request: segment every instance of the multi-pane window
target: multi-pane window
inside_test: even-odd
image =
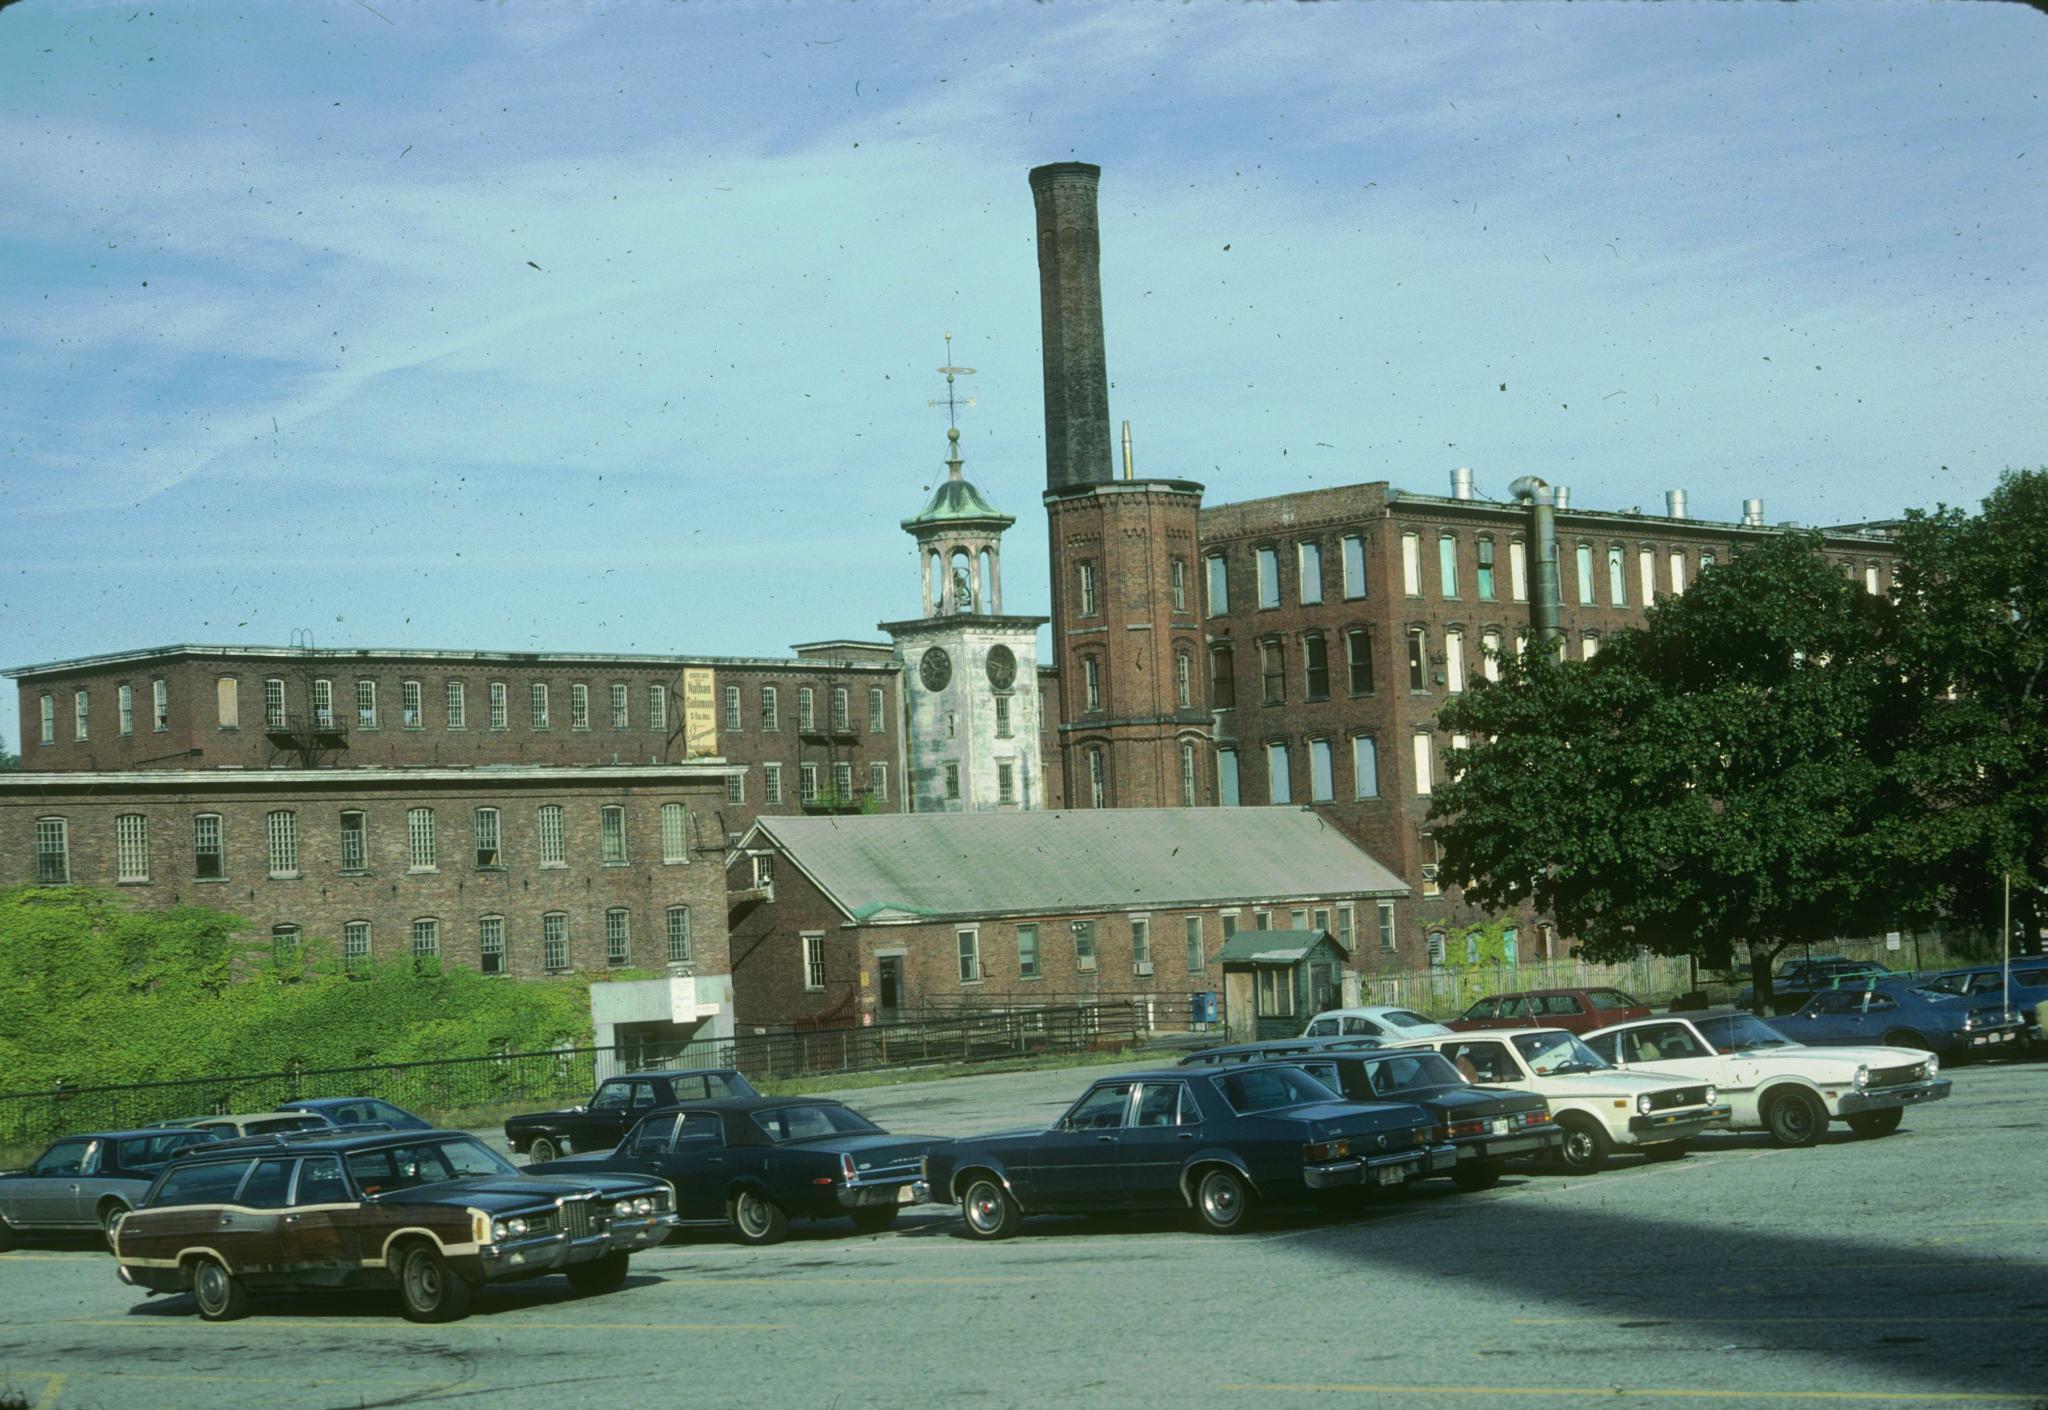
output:
[[[1348,535],[1342,541],[1343,596],[1348,599],[1363,598],[1367,592],[1367,569],[1364,538],[1359,535]]]
[[[1580,605],[1593,605],[1596,600],[1592,545],[1582,542],[1575,547],[1575,560],[1577,600]]]
[[[340,869],[344,874],[364,872],[367,868],[366,813],[358,810],[342,811],[339,817]]]
[[[729,804],[738,805],[746,803],[745,774],[736,772],[727,776],[726,796]]]
[[[1411,597],[1419,597],[1422,593],[1421,568],[1421,534],[1412,531],[1402,533],[1401,556],[1404,594]]]
[[[1311,802],[1328,802],[1334,799],[1333,753],[1330,741],[1326,739],[1310,739],[1309,750],[1311,769]]]
[[[996,696],[994,702],[995,738],[1009,738],[1013,736],[1011,696]]]
[[[503,917],[487,916],[479,918],[479,951],[480,971],[487,975],[501,975],[505,973],[505,942]]]
[[[1340,944],[1347,954],[1352,953],[1355,939],[1355,910],[1352,904],[1346,903],[1338,906],[1336,912],[1337,928],[1335,934]]]
[[[666,730],[668,726],[668,693],[665,685],[658,683],[651,683],[648,688],[648,702],[649,728],[655,730]]]
[[[611,725],[614,730],[624,730],[630,727],[629,695],[628,687],[623,683],[613,683],[610,687]]]
[[[502,731],[508,729],[509,719],[508,688],[505,682],[493,681],[488,684],[487,692],[488,702],[488,725],[491,730]]]
[[[1234,654],[1230,645],[1218,644],[1212,648],[1210,653],[1211,707],[1218,710],[1234,708],[1235,700],[1234,677]]]
[[[537,828],[539,859],[541,866],[566,866],[564,811],[562,805],[541,805],[537,811]]]
[[[437,918],[416,918],[411,925],[412,952],[415,959],[437,958],[439,951],[439,927]]]
[[[68,820],[61,818],[39,818],[35,825],[37,872],[38,884],[55,885],[68,884],[70,879],[68,847]]]
[[[1220,553],[1205,557],[1207,583],[1208,615],[1212,617],[1224,615],[1229,611],[1227,560]]]
[[[808,804],[816,801],[818,797],[820,776],[817,764],[809,762],[799,764],[799,784],[798,797],[800,803]]]
[[[1093,711],[1102,709],[1102,701],[1100,660],[1093,656],[1082,657],[1084,685],[1084,708]]]
[[[1349,692],[1355,695],[1369,693],[1375,688],[1370,633],[1367,628],[1355,627],[1345,630]]]
[[[1193,807],[1197,805],[1196,749],[1192,742],[1183,741],[1180,750],[1180,786],[1182,806]]]
[[[1645,544],[1638,549],[1638,576],[1641,601],[1646,607],[1652,603],[1655,593],[1656,576],[1655,563],[1655,549]]]
[[[378,729],[376,690],[375,680],[360,679],[355,682],[357,728],[365,730],[374,730]]]
[[[1682,594],[1686,587],[1686,561],[1683,549],[1674,548],[1669,551],[1668,559],[1670,591],[1674,594]]]
[[[274,878],[291,878],[299,875],[297,814],[289,810],[276,810],[268,813],[266,820],[266,831],[268,847],[268,874]]]
[[[312,682],[311,695],[314,727],[327,731],[335,726],[333,700],[333,682],[328,679],[317,679]]]
[[[131,685],[125,683],[119,686],[117,693],[118,723],[119,735],[126,736],[133,734],[133,690]]]
[[[764,733],[772,733],[779,732],[779,693],[777,687],[765,684],[761,689],[761,727]]]
[[[1268,799],[1271,804],[1279,805],[1291,803],[1291,764],[1288,747],[1283,741],[1267,743],[1266,754],[1268,770]]]
[[[886,714],[885,695],[882,687],[869,687],[868,692],[868,729],[870,733],[878,734],[886,732]]]
[[[770,804],[780,804],[783,800],[782,764],[777,763],[765,763],[763,767],[764,781],[764,800]]]
[[[1260,547],[1255,552],[1256,571],[1257,605],[1262,609],[1277,608],[1280,604],[1280,592],[1277,550],[1271,547]]]
[[[871,797],[877,801],[886,801],[888,797],[888,766],[886,762],[875,761],[869,764],[870,777],[869,788]]]
[[[1392,953],[1397,947],[1395,925],[1395,905],[1393,901],[1382,900],[1377,903],[1377,925],[1381,950]]]
[[[949,762],[944,767],[945,796],[949,800],[959,800],[961,796],[961,778],[959,763]]]
[[[1079,607],[1078,616],[1093,616],[1097,609],[1096,598],[1095,566],[1093,562],[1084,560],[1078,564],[1078,587]]]
[[[624,908],[609,908],[605,914],[606,960],[609,966],[622,966],[630,963],[630,912]]]
[[[1498,681],[1500,677],[1500,662],[1502,646],[1502,639],[1499,630],[1489,628],[1482,632],[1481,643],[1481,668],[1486,679],[1490,681]]]
[[[1152,961],[1149,934],[1149,917],[1141,916],[1133,916],[1130,921],[1132,938],[1132,952],[1134,965],[1150,965]]]
[[[815,731],[816,724],[815,709],[815,690],[809,686],[803,686],[798,689],[798,716],[797,727],[799,732],[807,734]]]
[[[835,762],[832,767],[833,771],[833,784],[835,797],[838,802],[844,803],[853,797],[852,762]]]
[[[285,723],[286,711],[285,682],[277,678],[271,678],[264,681],[264,699],[265,725],[267,729],[282,729]]]
[[[1624,550],[1621,545],[1611,545],[1607,551],[1607,573],[1609,602],[1611,606],[1620,607],[1627,605],[1626,574]]]
[[[1428,689],[1427,666],[1427,647],[1425,631],[1421,628],[1409,628],[1407,635],[1407,648],[1409,689],[1419,691]]]
[[[1476,539],[1476,592],[1479,600],[1490,601],[1496,599],[1495,540],[1489,535],[1482,535]]]
[[[1311,632],[1303,638],[1303,648],[1306,697],[1310,700],[1328,699],[1329,694],[1329,674],[1326,637],[1320,632]]]
[[[529,685],[531,728],[535,730],[549,730],[549,689],[545,682],[534,682]]]
[[[90,696],[87,690],[76,690],[74,694],[74,740],[83,741],[89,739],[89,724]]]
[[[843,734],[851,732],[850,714],[850,693],[846,687],[834,687],[831,696],[831,729],[836,734]]]
[[[1445,631],[1445,661],[1446,689],[1453,693],[1463,692],[1464,686],[1464,632],[1456,628]]]
[[[1323,599],[1322,556],[1320,542],[1306,541],[1297,544],[1297,559],[1299,602],[1308,605],[1321,603]]]
[[[959,979],[962,984],[979,983],[983,977],[982,973],[978,930],[970,928],[960,928],[956,933]]]
[[[1260,641],[1259,646],[1263,704],[1270,705],[1285,703],[1285,679],[1284,648],[1281,641],[1269,638]]]
[[[370,924],[365,921],[351,921],[344,924],[342,932],[344,969],[351,971],[358,971],[368,967],[371,955]]]
[[[1089,797],[1089,806],[1098,809],[1105,806],[1106,783],[1105,770],[1106,766],[1104,750],[1100,745],[1088,748],[1086,756]]]
[[[408,729],[419,729],[424,727],[423,710],[423,694],[421,682],[414,680],[401,681],[402,727]]]
[[[55,741],[55,711],[53,694],[44,691],[39,698],[39,707],[40,719],[39,742],[44,745],[52,745]]]
[[[997,765],[998,802],[1005,804],[1013,803],[1015,799],[1014,774],[1014,764],[1005,760]]]
[[[692,961],[689,907],[681,905],[668,907],[665,912],[666,957],[669,964],[686,964]]]
[[[414,871],[434,870],[436,866],[436,837],[434,813],[432,808],[410,808],[407,813],[407,829],[409,868]]]
[[[1457,543],[1455,536],[1449,533],[1439,535],[1439,559],[1441,590],[1443,598],[1452,599],[1459,597]]]
[[[553,912],[542,915],[542,955],[543,967],[546,972],[555,973],[566,971],[569,966],[568,917],[565,913]]]
[[[452,730],[466,729],[466,684],[460,680],[448,680],[445,686],[445,728]]]
[[[676,802],[662,804],[660,812],[662,859],[665,864],[688,863],[688,820],[685,805]]]
[[[150,878],[150,861],[147,816],[139,814],[127,814],[116,817],[117,880],[123,882],[147,882]]]
[[[1170,585],[1172,609],[1177,612],[1187,610],[1187,586],[1186,561],[1179,557],[1173,557],[1170,561]]]
[[[1359,735],[1352,738],[1354,785],[1354,797],[1360,799],[1377,797],[1379,793],[1378,764],[1376,740],[1373,736]]]
[[[1095,935],[1095,924],[1092,920],[1071,922],[1075,945],[1075,961],[1077,970],[1094,970],[1097,966]]]
[[[476,867],[489,869],[501,867],[502,863],[500,810],[494,807],[478,807],[474,811]]]
[[[572,730],[586,730],[590,727],[589,710],[589,693],[587,684],[577,682],[570,685],[570,723]]]
[[[1419,796],[1429,796],[1433,791],[1433,743],[1431,734],[1425,731],[1416,731],[1413,737],[1413,755],[1415,779],[1415,793]]]
[[[1198,974],[1204,970],[1206,962],[1203,916],[1190,915],[1184,918],[1186,967],[1191,974]]]
[[[627,864],[626,830],[625,810],[622,806],[608,805],[600,809],[601,837],[601,864],[608,866],[619,866]]]
[[[161,733],[168,729],[169,721],[169,699],[167,682],[162,678],[154,678],[152,684],[153,730]]]
[[[1239,806],[1240,802],[1238,757],[1235,750],[1230,748],[1218,748],[1216,752],[1218,800],[1219,805],[1229,807]]]
[[[735,685],[727,685],[723,691],[724,729],[736,732],[742,730],[742,698],[740,688]]]
[[[1527,547],[1525,541],[1515,537],[1509,543],[1511,597],[1518,602],[1526,601],[1528,597],[1528,570]]]
[[[1039,942],[1038,927],[1034,925],[1019,925],[1016,929],[1017,948],[1020,978],[1035,978],[1039,976]]]
[[[196,879],[205,880],[221,879],[225,876],[222,819],[219,815],[201,814],[193,819],[194,855],[194,874]]]
[[[811,992],[823,991],[825,981],[824,954],[824,938],[822,933],[807,933],[800,936],[804,989]]]
[[[1192,664],[1191,657],[1186,651],[1176,652],[1175,663],[1175,686],[1177,707],[1184,709],[1192,706]]]

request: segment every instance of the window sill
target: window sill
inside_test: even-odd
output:
[[[970,980],[964,979],[960,981],[961,987],[967,987],[978,986],[985,982],[984,979],[979,978]]]
[[[564,861],[545,861],[538,864],[541,869],[568,869],[568,864]]]
[[[440,870],[437,866],[412,866],[407,868],[407,875],[425,875],[438,874]]]
[[[224,733],[239,732],[239,726],[231,724],[222,724],[217,727],[218,731]]]
[[[280,881],[285,881],[302,879],[304,873],[297,871],[290,872],[272,872],[267,875],[267,880]]]
[[[444,731],[449,732],[467,732],[466,725],[460,724],[448,724],[444,726]]]
[[[231,879],[225,876],[219,877],[196,877],[192,879],[194,885],[221,885],[228,884]]]
[[[504,873],[507,869],[503,863],[478,863],[475,868],[478,873]]]
[[[129,878],[119,879],[115,883],[117,887],[127,887],[146,886],[152,884],[150,878]]]
[[[824,990],[823,986],[812,986],[806,985],[802,992],[809,994],[822,994]]]
[[[620,869],[629,868],[632,864],[627,861],[606,861],[601,863],[601,867],[605,869]]]
[[[1020,982],[1039,982],[1043,980],[1044,976],[1038,973],[1021,974],[1021,972],[1019,978]]]
[[[662,866],[672,866],[689,865],[688,857],[682,857],[680,858],[663,858]]]

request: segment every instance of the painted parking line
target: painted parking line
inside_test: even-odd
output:
[[[434,1325],[431,1331],[516,1329],[523,1330],[728,1332],[775,1332],[792,1330],[787,1324],[750,1323],[604,1322],[534,1321],[509,1312]],[[368,1319],[269,1317],[258,1316],[238,1321],[237,1330],[325,1328],[399,1331],[404,1329],[429,1330],[398,1318],[376,1320]],[[207,1325],[201,1320],[158,1317],[132,1318],[73,1318],[46,1325],[124,1328],[196,1329]]]
[[[1994,1315],[1955,1317],[1931,1317],[1917,1314],[1896,1316],[1808,1316],[1708,1314],[1665,1318],[1574,1317],[1570,1318],[1510,1318],[1508,1325],[1530,1327],[1596,1326],[1655,1326],[1701,1324],[1755,1323],[1819,1325],[2048,1325],[2048,1316]]]
[[[0,1261],[49,1261],[109,1263],[109,1255],[96,1252],[18,1251],[0,1254]]]
[[[1276,1394],[1397,1395],[1488,1398],[1639,1399],[1695,1400],[1748,1402],[1791,1401],[1843,1404],[2025,1404],[2040,1405],[2039,1395],[1986,1392],[1865,1392],[1830,1390],[1784,1390],[1599,1386],[1482,1386],[1334,1383],[1222,1383],[1217,1388],[1222,1391]]]
[[[732,1286],[739,1287],[809,1285],[846,1286],[960,1286],[1005,1285],[1046,1281],[1050,1275],[937,1276],[847,1276],[825,1271],[784,1276],[662,1275],[664,1284],[695,1286]]]

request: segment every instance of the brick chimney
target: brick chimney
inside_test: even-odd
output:
[[[1028,173],[1036,207],[1041,298],[1048,490],[1113,481],[1114,477],[1099,266],[1100,246],[1097,210],[1098,165],[1070,162],[1036,167]]]

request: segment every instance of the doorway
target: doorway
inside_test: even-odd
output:
[[[892,1022],[896,1020],[903,1001],[902,984],[902,955],[885,955],[877,958],[878,1009],[880,1022]]]

